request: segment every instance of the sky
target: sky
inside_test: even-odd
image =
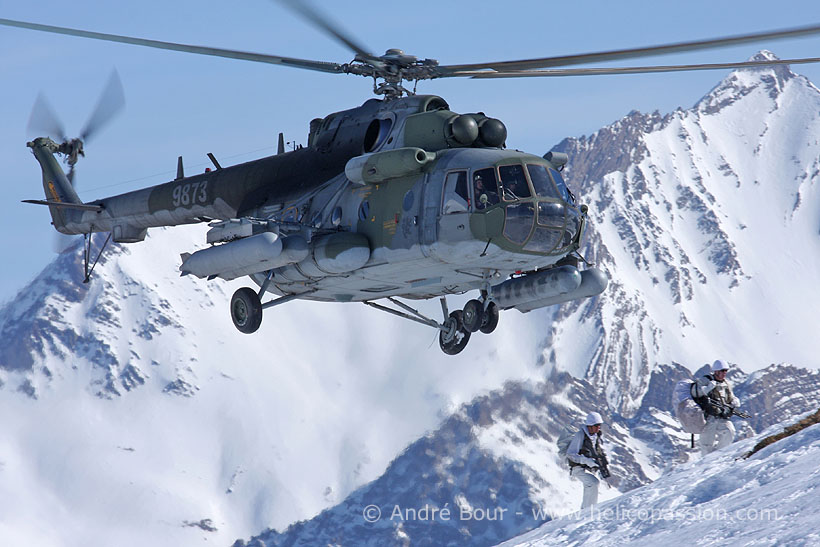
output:
[[[43,92],[71,137],[79,133],[114,67],[125,88],[126,109],[89,143],[76,171],[79,196],[88,201],[164,182],[174,178],[177,156],[183,156],[188,175],[211,165],[205,154],[212,151],[223,166],[274,154],[280,130],[288,141],[305,144],[310,119],[355,106],[371,97],[372,81],[358,76],[324,74],[277,66],[187,54],[0,27],[0,157],[3,167],[2,227],[5,233],[0,249],[12,258],[0,272],[0,302],[9,300],[54,258],[54,234],[46,208],[19,202],[24,199],[42,199],[41,174],[25,143],[36,135],[27,133],[28,119],[37,94]],[[516,1],[503,3],[422,1],[377,5],[365,1],[335,2],[317,0],[315,4],[376,55],[391,47],[445,64],[520,59],[643,46],[807,25],[820,22],[820,4],[787,0],[776,3],[758,1],[622,2],[587,1],[577,2]],[[506,122],[509,147],[542,155],[566,136],[588,135],[634,110],[667,112],[692,106],[727,74],[728,70],[691,73],[508,80],[437,80],[419,83],[418,92],[442,95],[456,112],[483,112]],[[250,0],[239,3],[181,0],[172,3],[144,0],[136,13],[111,4],[80,0],[70,3],[45,0],[34,5],[20,2],[0,6],[0,17],[175,42],[338,62],[350,62],[353,53],[279,4],[269,0]],[[818,56],[820,36],[652,58],[632,65],[742,61],[765,47],[782,58]],[[800,65],[792,69],[820,83],[820,65]]]

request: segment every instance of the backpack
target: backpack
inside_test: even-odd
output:
[[[684,431],[691,434],[700,434],[704,429],[706,422],[704,412],[693,395],[693,390],[696,383],[690,379],[684,379],[677,383],[673,392],[673,398],[672,402],[676,417],[681,424]]]
[[[559,435],[556,444],[558,448],[558,456],[564,461],[567,457],[567,452],[573,438],[578,431],[578,429],[570,426],[565,426]]]

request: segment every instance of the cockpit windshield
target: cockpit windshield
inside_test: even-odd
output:
[[[575,199],[573,194],[569,190],[562,176],[557,170],[550,168],[549,171],[562,198],[568,203],[575,204]]]
[[[505,201],[513,201],[524,198],[530,197],[531,193],[525,175],[523,166],[519,164],[509,165],[499,167],[501,182],[502,196]]]
[[[550,178],[546,167],[542,165],[528,164],[527,169],[534,188],[536,193],[539,197],[552,198],[560,198]]]
[[[573,195],[558,171],[541,163],[521,163],[480,169],[473,172],[472,180],[475,211],[481,211],[500,203],[504,212],[503,236],[511,243],[522,246],[524,250],[541,254],[554,254],[566,251],[577,240],[582,220]]]

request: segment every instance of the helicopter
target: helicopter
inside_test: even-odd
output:
[[[376,309],[438,329],[440,349],[451,356],[463,351],[473,333],[491,334],[498,325],[500,311],[515,309],[521,312],[599,295],[606,289],[609,277],[579,254],[588,221],[588,206],[579,203],[560,174],[570,158],[560,152],[536,155],[506,148],[507,130],[503,122],[482,113],[455,113],[441,96],[417,94],[404,84],[441,78],[514,78],[685,71],[818,62],[820,58],[738,62],[734,63],[603,68],[566,68],[575,65],[729,46],[766,39],[789,38],[820,33],[819,25],[691,42],[558,57],[442,66],[436,59],[421,59],[396,48],[375,56],[307,3],[282,2],[355,53],[352,62],[337,63],[181,44],[3,19],[0,25],[169,50],[273,64],[333,74],[350,74],[372,78],[375,96],[359,106],[310,121],[306,146],[286,151],[281,133],[276,155],[224,168],[212,154],[213,171],[186,177],[180,158],[175,180],[143,189],[83,203],[55,156],[66,156],[72,174],[85,138],[39,137],[27,143],[42,170],[45,200],[25,200],[48,207],[57,232],[85,236],[85,282],[109,242],[136,243],[145,239],[148,228],[208,222],[207,248],[181,254],[180,274],[211,280],[249,277],[258,288],[242,287],[233,294],[228,308],[237,330],[250,335],[260,328],[264,310],[297,299],[331,302],[361,302]],[[442,321],[426,316],[401,300],[440,299]],[[462,309],[449,311],[445,296],[479,291]],[[109,233],[93,261],[91,241],[93,233]]]

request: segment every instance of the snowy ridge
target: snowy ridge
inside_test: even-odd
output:
[[[507,547],[530,547],[560,545],[649,546],[680,543],[682,538],[692,538],[699,545],[814,545],[820,542],[820,536],[813,507],[820,487],[820,477],[815,464],[820,455],[820,425],[815,425],[770,445],[747,459],[742,458],[761,438],[778,432],[792,421],[774,426],[758,436],[736,443],[701,460],[682,465],[666,474],[653,483],[598,505],[591,511],[564,515],[527,534],[503,544]]]
[[[554,323],[544,344],[544,360],[607,385],[609,401],[627,415],[635,412],[646,389],[652,363],[707,362],[716,355],[754,369],[780,362],[812,367],[819,365],[813,333],[820,320],[820,293],[813,288],[820,265],[820,190],[820,91],[804,78],[783,67],[734,71],[694,107],[663,116],[633,113],[588,138],[564,140],[556,149],[570,154],[567,178],[590,208],[592,220],[585,256],[611,274],[610,287],[597,300],[564,305],[552,315]]]

